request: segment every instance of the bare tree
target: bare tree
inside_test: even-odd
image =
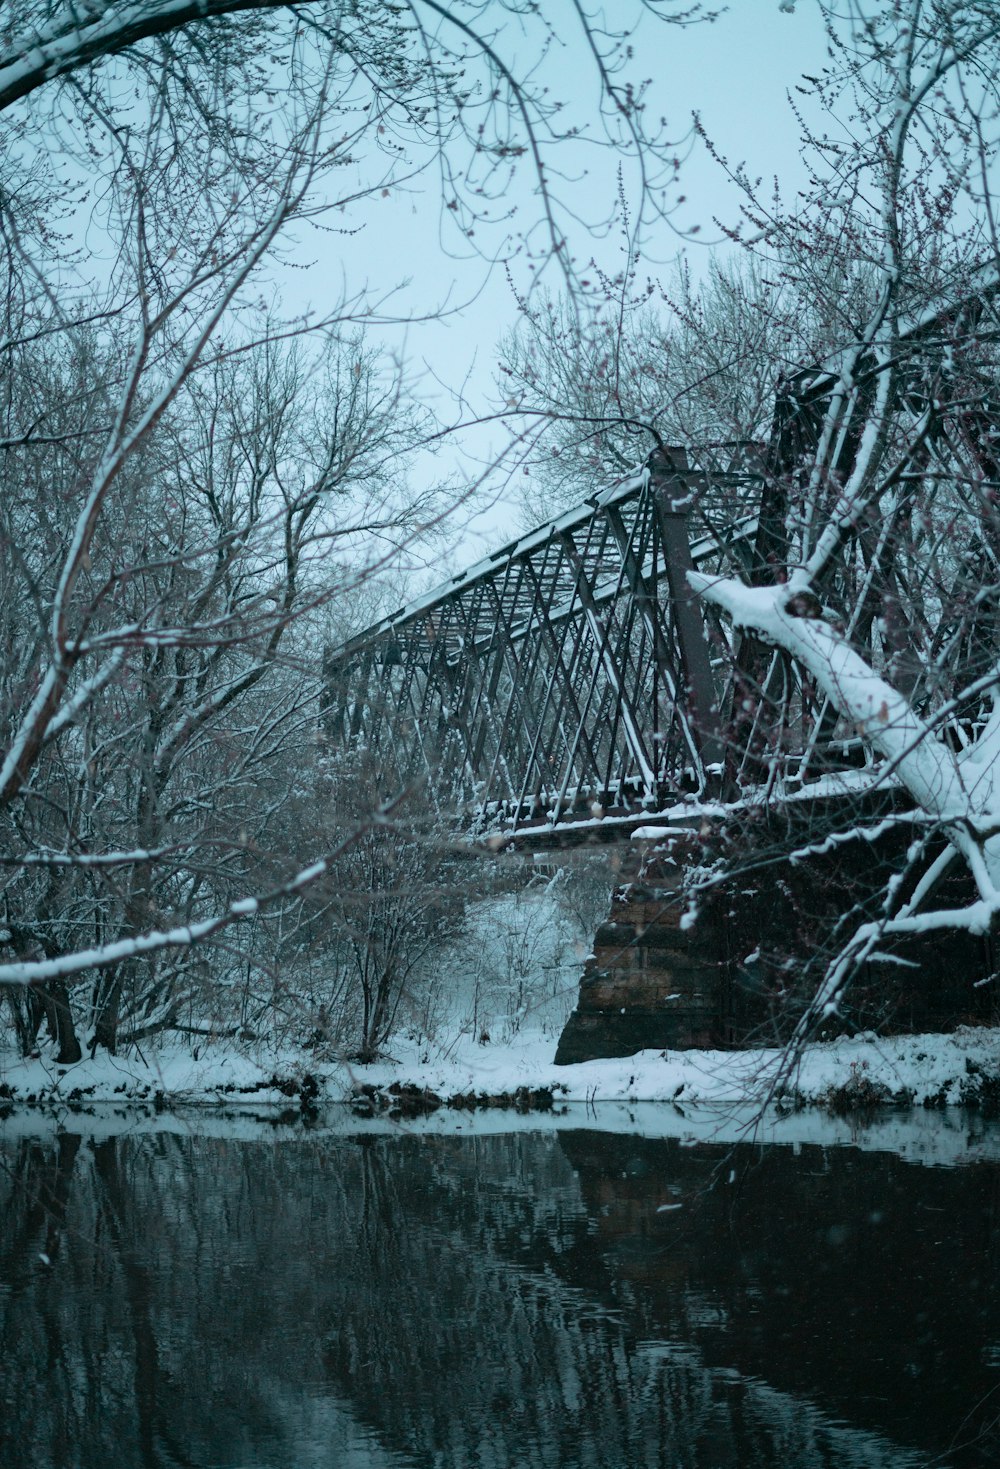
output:
[[[633,473],[652,451],[671,444],[734,450],[741,445],[762,449],[771,434],[777,385],[807,364],[823,361],[856,332],[878,289],[871,261],[830,241],[812,241],[806,270],[793,252],[744,250],[712,257],[702,280],[694,280],[687,256],[680,257],[665,277],[648,275],[624,201],[620,202],[623,268],[612,276],[592,262],[589,310],[564,294],[521,300],[519,321],[502,341],[498,383],[501,411],[521,427],[522,499],[526,521],[532,525],[579,501],[591,484]]]
[[[249,844],[269,844],[281,794],[259,799],[266,773],[283,759],[283,773],[316,711],[319,653],[286,659],[287,636],[295,620],[359,574],[347,569],[361,535],[399,533],[428,515],[427,498],[403,494],[398,459],[420,429],[393,380],[379,379],[378,364],[356,338],[325,347],[321,364],[308,363],[302,351],[267,342],[192,379],[143,455],[135,454],[106,502],[102,531],[80,576],[78,603],[88,642],[77,678],[101,678],[101,688],[42,744],[28,785],[11,809],[5,903],[12,941],[52,957],[95,942],[119,942],[155,927],[164,911],[193,918],[226,899],[245,875],[239,853]],[[41,633],[31,609],[48,604],[53,591],[44,566],[27,567],[16,549],[67,535],[63,497],[46,491],[70,470],[66,445],[37,450],[33,482],[5,500],[5,608],[22,623],[8,668],[9,705],[30,685],[31,661]],[[108,967],[94,985],[90,1003],[96,1040],[114,1048],[125,990],[143,1032],[176,1017],[185,964],[169,974],[125,962]],[[45,398],[51,409],[57,391],[48,373]],[[106,861],[87,861],[96,846]]]
[[[498,386],[511,419],[525,422],[522,458],[527,475],[521,497],[526,521],[534,524],[581,500],[588,486],[633,472],[657,444],[732,444],[766,439],[773,407],[775,374],[816,354],[820,329],[815,310],[805,311],[788,283],[773,280],[755,262],[713,264],[704,283],[696,286],[686,265],[679,265],[668,282],[640,278],[638,260],[615,279],[593,270],[603,298],[585,313],[563,295],[523,302],[520,320],[503,342]]]
[[[812,85],[825,115],[821,131],[808,135],[814,191],[793,213],[766,209],[745,180],[747,248],[763,259],[776,258],[818,297],[837,276],[830,260],[861,261],[875,289],[836,351],[783,385],[776,408],[789,426],[785,457],[771,460],[751,576],[690,576],[695,590],[741,629],[738,700],[746,716],[737,742],[768,782],[773,797],[817,773],[823,748],[854,749],[864,790],[897,788],[902,809],[875,817],[859,797],[801,846],[799,859],[841,843],[873,841],[887,824],[911,835],[875,902],[845,919],[795,1034],[799,1042],[825,1017],[837,1014],[852,976],[908,935],[951,928],[979,935],[990,930],[1000,905],[1000,847],[997,836],[998,640],[998,493],[995,301],[1000,269],[992,200],[997,152],[1000,23],[994,6],[940,0],[824,7],[834,61]],[[966,869],[970,893],[943,884],[956,862]]]
[[[645,135],[640,90],[625,74],[627,30],[605,31],[575,9],[576,36],[598,74],[600,105],[588,138],[539,79],[506,60],[514,32],[527,25],[545,49],[557,43],[549,21],[518,4],[306,0],[296,6],[264,0],[116,0],[99,5],[33,0],[0,20],[0,136],[7,164],[0,192],[0,624],[7,654],[2,686],[0,786],[7,955],[0,982],[15,989],[21,1041],[30,1045],[45,1011],[65,1062],[81,1053],[75,1026],[86,1018],[98,1044],[177,1020],[203,967],[191,947],[291,903],[333,860],[289,850],[265,888],[249,856],[281,827],[281,762],[308,770],[303,750],[315,664],[287,661],[290,632],[441,509],[404,482],[405,455],[427,432],[397,377],[377,364],[353,329],[390,309],[358,292],[321,318],[282,318],[268,300],[267,271],[295,227],[328,244],[361,203],[437,169],[439,205],[456,247],[491,256],[521,252],[537,273],[550,260],[571,278],[566,212],[544,158],[555,142],[611,145],[643,168],[642,208],[650,210],[673,166],[666,140]],[[500,202],[522,157],[534,180],[537,208],[516,229]],[[639,7],[684,22],[700,9],[648,3]]]
[[[783,884],[793,863],[784,948],[764,964],[757,943],[749,984],[770,992],[801,1040],[825,1018],[838,1024],[847,985],[866,965],[896,964],[907,936],[943,928],[983,935],[994,928],[1000,877],[995,784],[1000,592],[1000,461],[996,449],[1000,253],[994,208],[1000,131],[1000,26],[993,5],[945,0],[853,0],[846,6],[822,4],[830,55],[800,87],[795,111],[811,183],[792,205],[767,195],[705,140],[743,195],[743,220],[730,233],[735,254],[696,288],[683,272],[669,286],[644,278],[627,219],[625,265],[616,277],[599,276],[603,299],[590,317],[555,299],[524,303],[521,323],[505,343],[500,385],[507,414],[523,416],[531,489],[523,496],[531,519],[544,517],[637,465],[657,446],[680,444],[693,453],[749,439],[764,486],[755,544],[731,557],[722,574],[692,576],[732,676],[724,694],[728,752],[722,795],[745,798],[727,820],[730,842],[696,878],[692,904],[703,912],[749,860]],[[864,854],[844,866],[839,896],[821,875],[802,906],[805,864],[852,851]],[[829,769],[848,765],[839,802],[802,802]],[[693,520],[731,527],[735,507],[694,498]]]

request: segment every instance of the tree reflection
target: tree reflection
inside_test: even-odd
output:
[[[937,1453],[954,1465],[996,1462],[990,1345],[1000,1340],[996,1276],[997,1169],[985,1165],[952,1170],[917,1168],[885,1155],[805,1150],[735,1155],[717,1176],[721,1150],[579,1133],[480,1138],[230,1141],[163,1132],[154,1136],[18,1140],[4,1146],[0,1191],[0,1347],[4,1360],[0,1463],[52,1466],[253,1466],[339,1462],[337,1444],[352,1444],[352,1463],[463,1469],[689,1465],[903,1466],[927,1463]]]

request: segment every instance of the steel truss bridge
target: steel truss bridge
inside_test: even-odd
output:
[[[797,469],[812,454],[836,379],[835,366],[798,373],[779,389],[769,443],[658,450],[639,473],[599,492],[327,653],[324,723],[328,748],[366,750],[387,792],[425,778],[437,808],[507,830],[636,813],[693,796],[716,795],[761,783],[777,762],[799,776],[853,760],[835,715],[781,655],[735,633],[692,597],[685,577],[692,568],[762,583],[786,562]],[[959,662],[998,610],[985,602],[960,629],[929,626],[925,590],[908,585],[902,519],[898,540],[874,550],[870,527],[847,541],[837,576],[845,593],[877,565],[897,613],[896,640],[936,648],[949,638]],[[929,367],[941,359],[941,339],[971,330],[1000,337],[994,271],[973,297],[928,311],[899,337],[907,366],[899,375],[895,414],[908,423],[923,410]],[[966,393],[940,415],[921,442],[920,470],[960,484],[1000,484],[1000,471],[989,447],[998,414]],[[836,472],[848,474],[868,404],[863,383],[848,410]],[[984,572],[1000,582],[1000,534],[993,524],[979,536]],[[908,692],[919,704],[924,667],[905,675]],[[854,634],[872,641],[878,620],[873,614]]]

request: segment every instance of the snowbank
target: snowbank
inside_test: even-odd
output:
[[[551,1033],[522,1030],[506,1044],[479,1044],[472,1035],[459,1035],[446,1044],[400,1038],[386,1058],[370,1066],[318,1061],[306,1051],[262,1047],[252,1052],[221,1045],[164,1047],[141,1058],[99,1056],[62,1068],[46,1057],[26,1060],[0,1051],[0,1107],[29,1102],[47,1107],[129,1100],[150,1101],[158,1106],[247,1102],[282,1106],[346,1101],[363,1087],[381,1089],[398,1082],[428,1090],[444,1101],[461,1096],[512,1093],[520,1088],[552,1090],[556,1104],[707,1104],[714,1107],[757,1105],[770,1096],[786,1109],[816,1102],[836,1111],[888,1102],[940,1106],[1000,1102],[1000,1030],[964,1027],[949,1035],[844,1038],[810,1046],[776,1097],[772,1094],[784,1057],[777,1048],[748,1051],[644,1051],[632,1057],[557,1067],[552,1061],[556,1043]]]

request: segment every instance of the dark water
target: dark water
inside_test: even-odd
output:
[[[131,1466],[293,1466],[603,1469],[659,1467],[1000,1465],[1000,1164],[923,1167],[884,1153],[807,1146],[756,1151],[575,1131],[484,1137],[310,1137],[244,1141],[184,1134],[92,1136],[80,1135],[5,1138],[0,1147],[0,1463],[40,1469],[127,1469]]]

